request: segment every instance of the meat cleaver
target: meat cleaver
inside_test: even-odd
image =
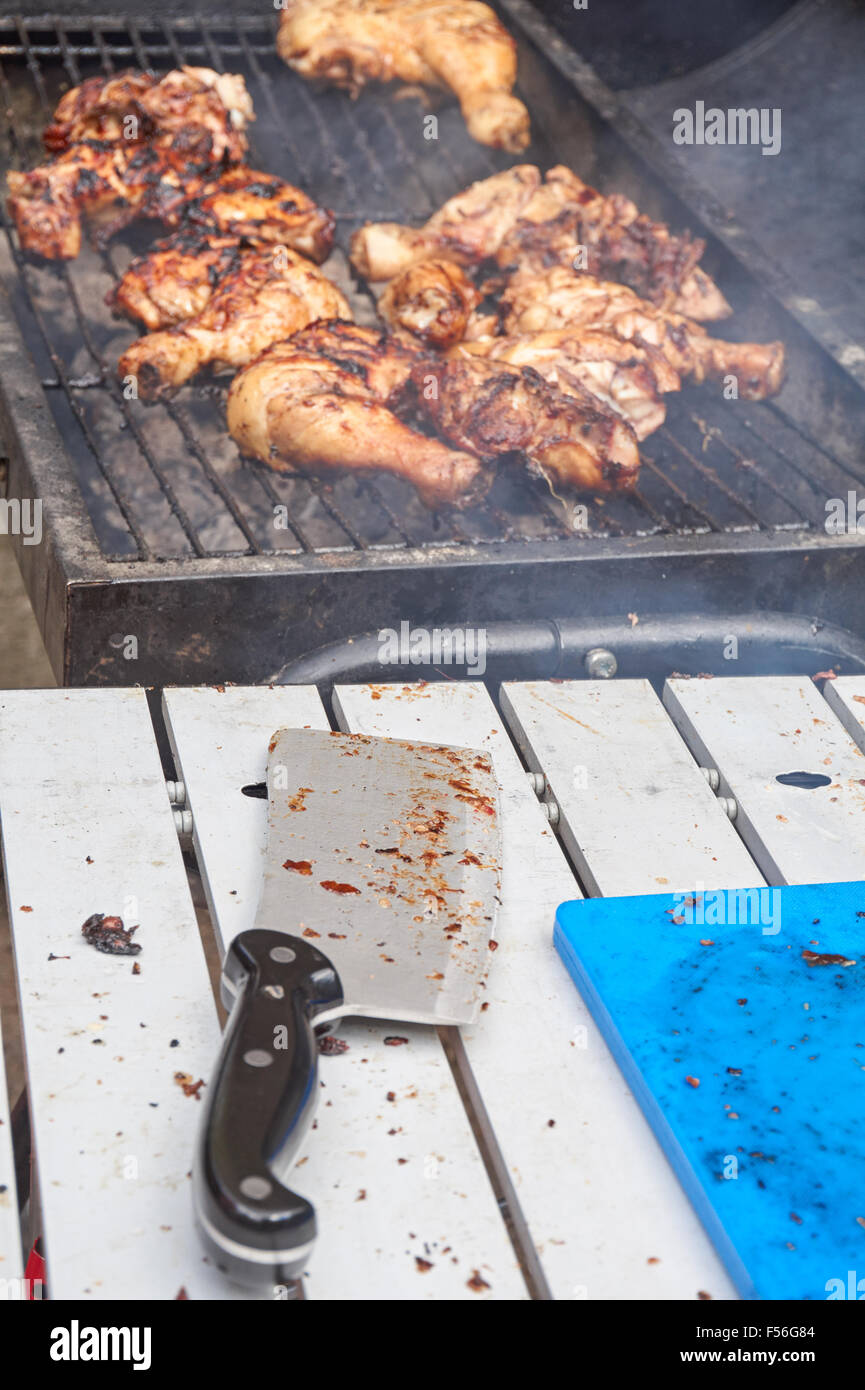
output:
[[[238,935],[227,951],[222,972],[222,998],[230,1013],[217,1066],[209,1086],[195,1160],[193,1185],[196,1219],[212,1260],[232,1278],[253,1287],[287,1283],[305,1268],[317,1224],[311,1204],[286,1184],[318,1099],[316,1034],[327,1033],[343,1014],[429,1024],[470,1025],[478,1015],[491,954],[500,889],[500,841],[497,786],[488,754],[467,749],[305,729],[285,729],[271,739],[267,772],[268,822],[262,887],[255,927]]]

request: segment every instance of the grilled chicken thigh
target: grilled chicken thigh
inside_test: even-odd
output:
[[[218,371],[245,366],[275,342],[288,337],[316,319],[351,319],[351,311],[343,295],[312,263],[284,246],[243,252],[229,277],[215,290],[202,312],[171,329],[149,334],[133,343],[117,364],[121,378],[134,378],[139,397],[150,400],[171,394],[207,364]]]
[[[277,343],[233,379],[228,399],[228,428],[243,452],[289,473],[296,468],[387,471],[410,480],[427,506],[464,505],[485,491],[491,476],[474,453],[455,450],[414,430],[398,418],[393,409],[409,386],[412,369],[422,354],[376,330],[345,324],[321,323],[296,334],[291,341]]]
[[[661,393],[680,389],[680,379],[657,349],[625,341],[607,332],[575,329],[566,329],[514,337],[490,337],[461,343],[449,354],[456,359],[474,355],[519,367],[532,366],[547,382],[569,395],[575,382],[585,391],[619,414],[631,425],[638,440],[642,440],[663,424],[666,412]]]
[[[516,153],[525,148],[531,139],[527,109],[511,93],[516,80],[516,45],[489,6],[469,0],[285,0],[276,46],[282,59],[305,77],[324,80],[348,89],[354,96],[368,81],[385,82],[396,79],[415,85],[450,88],[457,95],[470,133],[477,141]]]
[[[509,334],[529,334],[561,329],[585,328],[602,329],[624,340],[659,349],[675,372],[698,381],[732,375],[737,378],[739,396],[756,401],[778,393],[784,378],[784,344],[734,343],[711,338],[699,324],[646,302],[626,286],[556,267],[538,275],[525,272],[512,277],[502,294],[505,332]]]
[[[474,184],[445,203],[422,227],[417,229],[394,223],[367,223],[352,237],[351,260],[358,272],[371,281],[389,280],[417,263],[432,257],[442,257],[464,266],[475,265],[493,256],[540,184],[540,173],[534,165],[519,165]]]
[[[23,248],[50,260],[71,259],[80,253],[82,238],[82,218],[86,217],[100,245],[139,215],[170,217],[184,202],[185,190],[197,180],[209,161],[209,140],[205,137],[204,147],[176,142],[169,148],[157,148],[151,145],[115,145],[89,141],[73,145],[53,162],[27,172],[10,171],[8,208]]]
[[[488,459],[517,450],[525,455],[530,471],[545,477],[553,487],[557,484],[582,490],[620,491],[632,488],[641,464],[632,427],[573,380],[565,396],[530,367],[509,367],[506,363],[469,356],[451,356],[447,361],[415,366],[414,375],[425,404],[440,433],[458,447],[473,450]]]
[[[601,278],[622,281],[658,307],[675,310],[696,319],[711,320],[728,316],[731,310],[719,289],[697,265],[705,245],[688,234],[674,235],[665,224],[650,221],[628,198],[618,194],[603,196],[563,165],[549,169],[544,182],[521,212],[494,255],[502,270],[538,273],[555,265],[584,270]]]
[[[430,259],[410,268],[389,282],[378,302],[379,315],[395,330],[407,332],[420,342],[432,347],[444,349],[463,339],[473,312],[482,296],[460,266],[443,259]]]
[[[134,260],[106,300],[116,311],[142,323],[150,331],[174,326],[201,313],[217,288],[236,272],[242,255],[241,242],[235,237],[203,237],[187,228],[156,244],[151,252]]]
[[[554,266],[583,270],[600,277],[621,280],[655,304],[703,321],[726,317],[732,311],[712,279],[696,265],[705,245],[686,234],[678,236],[638,212],[633,202],[619,195],[602,196],[562,165],[549,170],[543,181],[535,165],[521,165],[476,183],[449,201],[419,229],[392,223],[367,223],[352,239],[352,261],[360,273],[370,280],[388,279],[424,259],[440,255],[467,267],[494,258],[503,273],[540,273]]]
[[[333,244],[334,216],[300,190],[274,176],[238,164],[189,188],[189,198],[163,218],[171,227],[185,224],[206,234],[228,235],[243,238],[257,245],[278,244],[290,247],[320,264],[328,255]]]
[[[167,144],[192,128],[208,135],[212,162],[238,162],[247,151],[245,128],[254,118],[252,103],[241,75],[218,73],[211,69],[185,66],[158,78],[154,73],[134,71],[108,77],[93,77],[64,94],[42,139],[50,153],[59,153],[84,140],[138,142],[161,137]]]

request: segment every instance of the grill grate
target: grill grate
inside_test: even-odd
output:
[[[422,550],[550,540],[584,546],[598,538],[810,530],[823,525],[827,496],[842,496],[859,481],[851,464],[846,466],[802,432],[779,406],[723,402],[707,388],[668,399],[668,424],[640,448],[645,464],[637,492],[625,497],[585,498],[589,522],[577,531],[545,487],[515,469],[503,472],[484,505],[455,517],[429,515],[406,483],[383,476],[332,480],[281,475],[240,459],[224,428],[224,385],[188,386],[171,404],[151,406],[125,399],[114,366],[135,330],[112,319],[103,298],[130,260],[152,240],[153,229],[132,228],[101,253],[88,247],[74,263],[45,266],[22,256],[4,208],[0,269],[72,462],[104,557],[109,562]],[[399,103],[377,91],[350,103],[342,92],[314,91],[281,63],[274,52],[273,21],[241,16],[230,22],[172,19],[146,22],[0,19],[0,95],[5,113],[0,156],[14,167],[29,167],[41,157],[40,132],[63,89],[93,75],[133,65],[161,69],[187,62],[242,72],[257,110],[249,161],[300,184],[337,213],[338,247],[328,268],[351,296],[359,319],[371,321],[372,304],[351,278],[344,251],[350,231],[367,218],[418,221],[461,187],[513,162],[470,141],[452,103],[438,108],[438,140],[426,143],[406,135],[407,122],[419,130],[423,112],[411,98]],[[526,157],[546,167],[562,157],[541,133]]]

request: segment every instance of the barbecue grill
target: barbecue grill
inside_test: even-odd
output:
[[[829,626],[865,631],[865,550],[856,529],[841,535],[826,534],[826,501],[865,489],[861,428],[865,399],[855,366],[794,305],[785,282],[736,221],[697,185],[671,145],[636,117],[640,102],[618,99],[525,0],[504,0],[499,9],[520,44],[520,90],[532,113],[534,142],[524,157],[545,167],[562,161],[605,190],[620,189],[651,215],[707,238],[704,263],[734,307],[732,337],[786,342],[789,381],[776,402],[727,401],[707,387],[670,398],[667,425],[640,447],[645,466],[633,495],[584,499],[585,515],[570,511],[518,469],[503,470],[485,504],[456,516],[430,514],[398,478],[285,476],[241,460],[225,429],[223,384],[189,386],[168,405],[126,400],[115,362],[135,330],[112,319],[104,294],[153,234],[137,228],[65,265],[24,258],[4,211],[0,244],[0,429],[8,450],[8,497],[43,499],[43,544],[16,546],[57,679],[74,685],[268,680],[289,661],[405,619],[443,626],[592,621],[613,626],[627,615],[697,614],[689,638],[776,613],[793,647]],[[304,187],[336,213],[338,247],[329,268],[349,292],[359,320],[371,321],[373,303],[349,271],[345,252],[351,232],[366,219],[419,222],[463,186],[515,161],[472,142],[452,101],[437,107],[438,139],[423,138],[424,107],[387,89],[366,91],[355,103],[337,91],[317,91],[279,62],[273,45],[278,13],[261,6],[227,16],[141,18],[134,9],[94,18],[74,4],[66,15],[0,18],[0,163],[27,168],[39,161],[41,131],[61,92],[91,75],[136,66],[164,70],[183,62],[242,72],[256,107],[250,161]],[[677,662],[666,636],[667,670]]]

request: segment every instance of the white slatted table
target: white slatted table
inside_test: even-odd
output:
[[[551,944],[555,908],[581,892],[568,855],[589,893],[606,895],[865,877],[865,681],[838,680],[822,694],[806,679],[668,681],[663,705],[646,682],[527,682],[501,688],[502,719],[484,685],[465,683],[337,688],[333,702],[340,728],[486,748],[502,788],[503,901],[485,1011],[464,1034],[398,1025],[407,1045],[386,1045],[394,1026],[350,1020],[339,1031],[350,1050],[321,1060],[322,1100],[293,1182],[318,1208],[320,1235],[303,1286],[309,1299],[685,1298],[734,1296],[730,1284]],[[143,691],[16,692],[0,695],[0,803],[7,893],[14,937],[50,1292],[55,1297],[106,1299],[244,1298],[202,1259],[192,1226],[188,1178],[199,1107],[175,1076],[207,1077],[218,1047],[218,1022],[206,961]],[[303,687],[166,690],[162,709],[194,824],[194,844],[219,945],[252,924],[256,910],[266,803],[241,791],[263,779],[269,738],[277,727],[329,727],[317,691]],[[4,1098],[0,1091],[0,1214],[0,1280],[20,1274],[21,1256]],[[140,923],[140,975],[129,958],[99,955],[83,942],[79,926],[95,910]],[[776,783],[778,773],[827,770],[831,783],[812,792]],[[531,787],[524,765],[544,779],[559,812],[557,835]],[[717,770],[720,794],[739,803],[732,823],[700,768]],[[513,1243],[498,1207],[508,1203]]]

